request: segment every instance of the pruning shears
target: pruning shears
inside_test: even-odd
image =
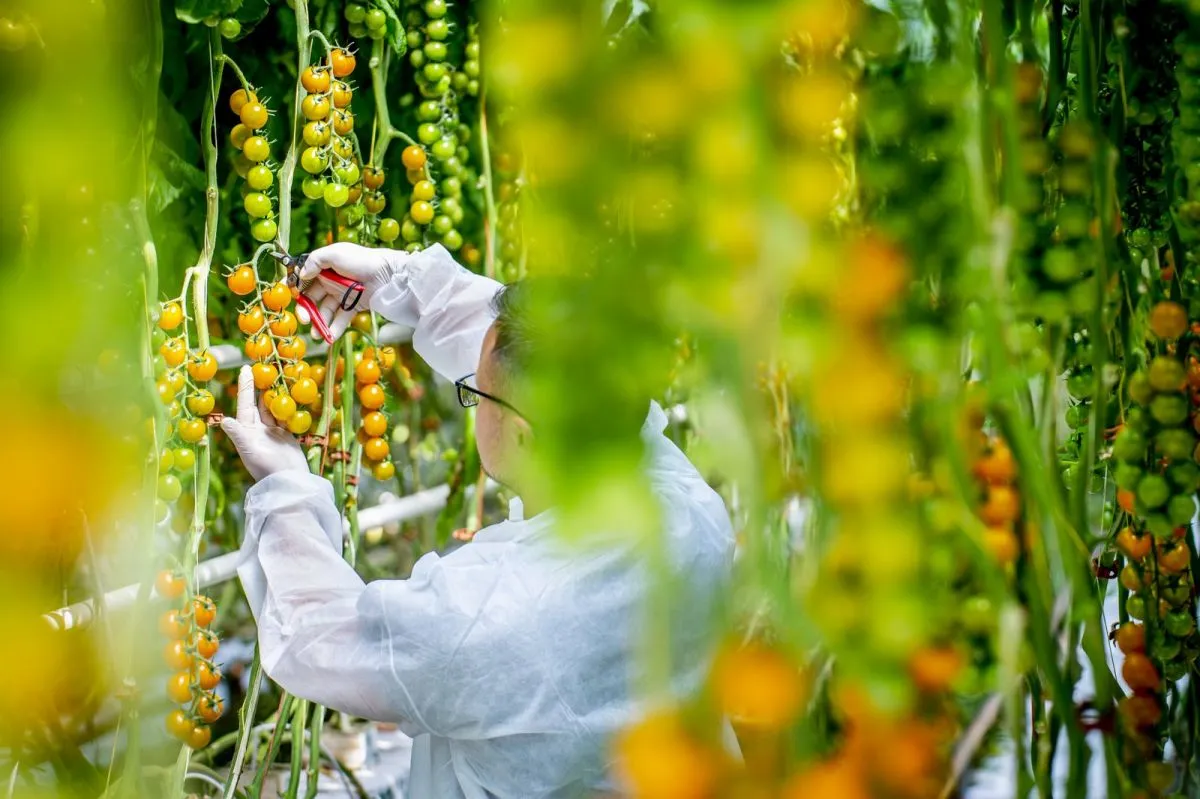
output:
[[[315,329],[326,343],[332,344],[334,340],[330,329],[314,302],[304,293],[316,278],[301,282],[299,275],[310,253],[306,252],[293,256],[282,250],[270,253],[287,269],[287,283],[298,305],[307,312]],[[343,286],[346,290],[338,306],[345,311],[351,311],[357,306],[364,292],[364,286],[359,282],[341,275],[331,269],[324,269],[319,273],[319,277]]]

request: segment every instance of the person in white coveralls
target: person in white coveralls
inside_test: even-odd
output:
[[[416,563],[409,579],[364,582],[342,558],[343,526],[329,482],[310,473],[298,442],[258,407],[248,366],[240,374],[237,414],[221,422],[256,482],[246,496],[246,529],[238,571],[258,626],[263,668],[279,685],[298,696],[365,719],[393,722],[414,738],[409,794],[414,799],[576,797],[617,790],[610,751],[611,737],[646,712],[634,695],[638,664],[635,657],[649,580],[635,540],[618,529],[587,547],[570,547],[555,533],[556,513],[531,495],[510,503],[510,519],[480,530],[472,542],[447,555],[427,554]],[[325,267],[363,283],[371,310],[414,328],[413,347],[441,376],[460,383],[460,402],[478,404],[475,436],[486,473],[521,495],[520,466],[537,445],[537,423],[520,415],[519,371],[536,342],[527,334],[511,289],[464,269],[439,245],[415,255],[339,242],[310,254],[300,278],[309,280]],[[667,417],[651,402],[640,433],[645,447],[644,478],[659,501],[674,581],[681,586],[672,605],[672,687],[682,694],[700,686],[711,656],[710,619],[732,565],[734,537],[725,505],[678,448],[663,435]],[[318,278],[308,291],[340,335],[352,315],[337,308],[344,288]]]

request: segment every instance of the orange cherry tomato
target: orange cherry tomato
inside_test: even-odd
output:
[[[1138,561],[1144,559],[1151,551],[1151,537],[1134,531],[1132,527],[1126,526],[1116,535],[1116,544],[1119,550],[1131,560]]]
[[[265,314],[261,306],[254,305],[238,315],[238,325],[239,329],[243,334],[250,335],[255,335],[261,331],[266,321]]]
[[[206,693],[202,695],[197,703],[196,710],[200,718],[205,722],[211,724],[219,719],[223,713],[224,709],[223,700],[211,693]]]
[[[292,295],[288,286],[283,282],[277,282],[262,292],[262,301],[264,306],[269,310],[278,312],[283,310],[288,307],[292,300]]]
[[[335,48],[331,54],[331,65],[334,76],[339,78],[343,78],[351,74],[354,70],[356,66],[356,58],[352,53],[343,48]]]
[[[1160,683],[1159,675],[1152,661],[1146,655],[1139,652],[1134,652],[1127,654],[1122,669],[1122,675],[1131,689],[1136,692],[1156,691]]]
[[[193,724],[184,711],[179,709],[175,709],[168,713],[165,722],[166,729],[170,735],[182,741],[186,739],[191,732]]]
[[[227,285],[234,294],[241,296],[247,295],[254,291],[257,284],[254,271],[249,265],[240,265],[227,278]]]
[[[1145,629],[1143,625],[1133,622],[1127,622],[1119,627],[1115,634],[1115,640],[1120,650],[1127,655],[1136,652],[1144,652],[1146,644]]]
[[[193,356],[189,361],[187,366],[187,370],[190,376],[194,381],[203,382],[211,380],[215,375],[218,369],[218,364],[216,358],[208,351],[206,350]]]
[[[355,375],[358,382],[365,384],[375,383],[379,381],[382,373],[378,361],[371,359],[364,359],[355,366]]]
[[[295,315],[291,312],[286,310],[281,312],[279,316],[270,322],[270,329],[273,334],[280,337],[290,336],[295,333],[298,327],[298,323]]]
[[[405,167],[410,170],[419,170],[423,168],[427,161],[427,156],[425,150],[418,145],[410,145],[403,150],[401,158]]]
[[[323,66],[309,66],[301,73],[301,82],[307,92],[312,93],[324,93],[328,91],[331,84],[331,80],[329,70]]]
[[[221,681],[222,675],[220,671],[207,660],[203,660],[198,663],[196,667],[196,674],[197,682],[202,689],[207,690],[211,690],[217,687]]]
[[[370,437],[376,437],[383,436],[387,430],[387,417],[382,413],[378,411],[373,411],[363,416],[361,427],[364,432]]]
[[[189,625],[186,620],[180,615],[179,611],[173,609],[166,612],[160,617],[159,628],[161,633],[165,636],[171,639],[181,639],[185,637],[189,630]]]
[[[1012,483],[1016,476],[1016,465],[1011,451],[1008,446],[1001,442],[997,442],[993,447],[991,452],[976,462],[974,471],[979,478],[992,485],[1002,485]]]
[[[216,613],[216,606],[212,599],[204,595],[198,595],[192,598],[192,611],[195,622],[199,627],[206,628],[211,624],[215,617]]]
[[[298,360],[304,357],[307,346],[302,338],[292,336],[280,340],[276,346],[277,351],[280,357],[289,360]]]
[[[173,599],[182,596],[186,588],[186,582],[180,574],[172,570],[161,570],[156,578],[155,587],[157,592],[161,597]]]
[[[186,738],[186,742],[189,747],[195,750],[200,749],[208,745],[211,740],[211,728],[205,725],[194,725]]]
[[[371,461],[380,461],[387,457],[390,449],[388,443],[385,439],[378,437],[374,437],[368,439],[363,446],[363,455]]]
[[[192,636],[191,642],[193,647],[201,658],[210,659],[215,655],[219,648],[219,640],[216,634],[208,630],[200,629]]]
[[[362,386],[359,390],[358,395],[363,407],[370,410],[376,410],[383,406],[386,398],[383,390],[377,383],[373,383]]]
[[[180,640],[172,640],[167,643],[164,649],[164,660],[169,667],[176,671],[187,671],[193,666],[193,657],[189,651],[184,641]]]
[[[1164,548],[1159,551],[1157,560],[1160,571],[1170,574],[1176,574],[1187,568],[1190,562],[1190,551],[1185,542],[1168,549]]]
[[[981,519],[990,526],[997,526],[1016,521],[1020,511],[1019,497],[1016,491],[1010,487],[994,485],[988,487],[985,501],[981,507],[979,514]]]
[[[265,391],[275,384],[278,378],[279,374],[277,367],[273,364],[262,362],[257,362],[252,365],[251,370],[255,388],[261,391]]]
[[[1116,493],[1117,502],[1120,508],[1127,513],[1133,513],[1136,496],[1132,491],[1124,489],[1118,489]]]
[[[180,671],[171,675],[168,679],[166,687],[166,692],[169,698],[174,702],[178,704],[186,704],[190,702],[192,698],[191,686],[192,682],[190,674],[186,671]]]

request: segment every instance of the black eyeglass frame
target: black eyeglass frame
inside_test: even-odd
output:
[[[477,374],[471,373],[455,381],[456,392],[459,403],[464,408],[474,407],[478,405],[480,396],[500,405],[525,418],[523,414],[512,404],[500,398],[485,392],[477,388],[467,385],[466,381]]]

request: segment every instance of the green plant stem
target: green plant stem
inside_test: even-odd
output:
[[[291,228],[293,183],[303,121],[301,102],[304,90],[298,78],[309,65],[311,56],[311,48],[309,24],[308,0],[294,0],[298,55],[297,80],[295,86],[293,111],[289,147],[280,172],[280,183],[278,242],[287,251],[290,238]]]
[[[490,151],[490,141],[487,124],[486,105],[486,91],[480,93],[480,119],[479,123],[480,133],[481,156],[484,180],[483,192],[485,201],[485,276],[494,279],[496,274],[495,263],[495,246],[498,221]]]
[[[304,752],[304,741],[309,704],[306,700],[300,699],[295,704],[295,709],[291,717],[291,756],[289,780],[284,799],[297,799]]]
[[[262,670],[259,647],[256,643],[250,671],[248,690],[239,713],[239,730],[237,734],[237,745],[223,793],[222,799],[234,799],[240,777],[244,767],[259,699],[261,694]]]
[[[322,755],[321,750],[321,733],[323,729],[325,713],[325,707],[313,704],[311,726],[309,733],[309,754],[306,784],[305,799],[316,799],[319,785],[320,765]]]
[[[249,794],[254,799],[260,799],[265,782],[280,748],[284,735],[283,731],[291,715],[296,700],[293,695],[283,692],[275,718],[275,726],[272,732],[267,748],[256,775]]]

